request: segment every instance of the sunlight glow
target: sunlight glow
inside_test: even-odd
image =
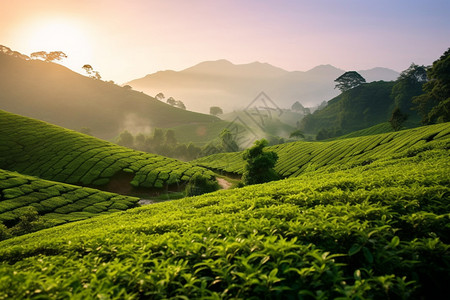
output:
[[[43,21],[34,21],[26,26],[26,48],[30,49],[30,53],[38,51],[63,51],[69,58],[60,63],[79,72],[80,67],[87,63],[91,63],[93,56],[92,41],[85,25],[80,22],[69,19],[54,18]]]

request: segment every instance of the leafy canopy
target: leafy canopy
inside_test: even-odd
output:
[[[446,122],[450,121],[450,47],[439,59],[434,62],[432,66],[427,72],[429,80],[423,87],[425,93],[419,96],[413,98],[413,102],[417,105],[417,109],[422,117],[422,122],[425,124],[430,124],[438,122]]]
[[[360,85],[361,84],[365,83],[366,81],[358,72],[354,71],[348,71],[333,81],[337,82],[335,88],[337,88],[343,92],[344,92]]]
[[[243,153],[243,158],[246,162],[245,168],[242,179],[243,183],[247,185],[256,184],[267,182],[279,179],[279,177],[273,169],[278,159],[277,153],[270,151],[264,151],[264,149],[268,144],[267,140],[263,139],[255,141],[254,145]]]

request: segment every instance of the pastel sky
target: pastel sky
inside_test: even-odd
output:
[[[450,1],[446,0],[366,0],[240,0],[158,0],[0,0],[0,44],[25,54],[41,50],[49,51],[62,50],[70,57],[61,63],[78,72],[83,73],[81,67],[85,64],[90,64],[106,79],[121,83],[161,70],[181,70],[206,60],[227,59],[236,64],[249,63],[255,61],[266,62],[290,71],[296,70],[305,71],[321,64],[330,64],[346,70],[360,70],[380,66],[402,71],[412,63],[429,65],[450,47]]]

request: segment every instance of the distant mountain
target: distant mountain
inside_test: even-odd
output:
[[[265,92],[280,108],[289,108],[297,100],[307,107],[315,106],[338,95],[339,91],[334,89],[334,80],[346,71],[329,65],[322,65],[305,72],[299,71],[290,72],[266,63],[255,62],[247,64],[236,65],[226,60],[203,62],[182,71],[162,71],[150,74],[142,78],[133,80],[127,83],[135,89],[153,96],[162,91],[167,97],[171,96],[182,101],[190,108],[196,111],[208,112],[210,106],[219,106],[228,111],[245,108],[261,92]],[[388,81],[396,79],[399,74],[393,70],[382,68],[376,68],[359,72],[366,77],[368,82],[382,80]]]
[[[176,108],[161,102],[145,94],[110,83],[86,77],[72,71],[60,65],[36,60],[27,60],[10,56],[0,53],[0,109],[45,121],[74,130],[79,130],[83,127],[90,128],[93,135],[105,139],[112,139],[125,129],[135,133],[139,132],[148,133],[155,127],[163,128],[188,125],[195,130],[195,125],[206,129],[210,123],[222,121],[213,116],[188,111]]]

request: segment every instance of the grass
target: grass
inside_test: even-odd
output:
[[[294,178],[147,206],[64,225],[0,242],[0,298],[114,298],[129,299],[144,298],[269,299],[273,298],[316,299],[371,299],[438,298],[445,294],[450,275],[450,203],[448,146],[444,147],[439,139],[449,128],[442,125],[434,139],[415,148],[404,147],[396,151],[385,152],[384,156],[365,166],[356,162],[346,169],[321,168],[303,173]],[[407,135],[407,140],[414,141],[413,135]]]

